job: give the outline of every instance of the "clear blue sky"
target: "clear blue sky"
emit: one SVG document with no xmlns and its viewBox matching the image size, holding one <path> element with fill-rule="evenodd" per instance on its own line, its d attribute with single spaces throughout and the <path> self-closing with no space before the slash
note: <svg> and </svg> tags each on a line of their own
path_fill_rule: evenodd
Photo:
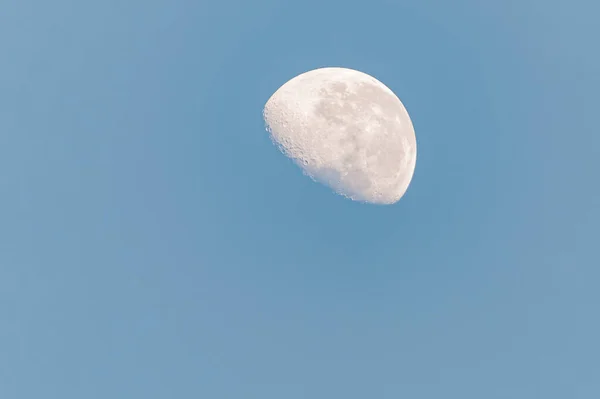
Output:
<svg viewBox="0 0 600 399">
<path fill-rule="evenodd" d="M 600 397 L 600 230 L 600 139 L 598 132 L 600 54 L 598 48 L 600 2 L 577 0 L 270 1 L 110 0 L 3 0 L 0 13 L 0 397 L 8 399 L 204 398 L 209 399 L 401 398 L 420 399 L 590 399 Z M 290 77 L 320 66 L 345 66 L 374 75 L 398 94 L 411 114 L 418 140 L 417 172 L 405 197 L 396 205 L 384 207 L 352 203 L 313 182 L 274 148 L 262 126 L 261 110 L 268 97 Z"/>
</svg>

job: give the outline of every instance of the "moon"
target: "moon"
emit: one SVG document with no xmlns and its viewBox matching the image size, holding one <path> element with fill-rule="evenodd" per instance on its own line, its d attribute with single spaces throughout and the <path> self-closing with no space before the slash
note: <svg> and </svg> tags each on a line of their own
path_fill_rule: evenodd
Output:
<svg viewBox="0 0 600 399">
<path fill-rule="evenodd" d="M 298 165 L 311 178 L 330 187 L 336 193 L 356 201 L 381 205 L 396 203 L 405 193 L 412 179 L 416 163 L 416 139 L 413 125 L 407 111 L 401 101 L 387 86 L 368 74 L 352 69 L 336 67 L 327 67 L 308 71 L 293 78 L 281 86 L 266 102 L 263 113 L 266 129 L 275 145 Z"/>
</svg>

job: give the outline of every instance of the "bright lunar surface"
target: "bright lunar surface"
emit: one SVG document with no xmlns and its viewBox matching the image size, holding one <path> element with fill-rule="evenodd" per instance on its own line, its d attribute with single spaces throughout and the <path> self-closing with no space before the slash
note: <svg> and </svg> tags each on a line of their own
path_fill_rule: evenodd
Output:
<svg viewBox="0 0 600 399">
<path fill-rule="evenodd" d="M 282 152 L 296 162 L 308 176 L 331 187 L 334 191 L 353 200 L 377 204 L 391 204 L 396 202 L 405 194 L 413 175 L 416 162 L 416 140 L 413 125 L 405 108 L 396 95 L 380 81 L 364 73 L 351 69 L 330 67 L 313 70 L 294 77 L 278 89 L 266 103 L 263 114 L 266 125 L 272 139 Z"/>
</svg>

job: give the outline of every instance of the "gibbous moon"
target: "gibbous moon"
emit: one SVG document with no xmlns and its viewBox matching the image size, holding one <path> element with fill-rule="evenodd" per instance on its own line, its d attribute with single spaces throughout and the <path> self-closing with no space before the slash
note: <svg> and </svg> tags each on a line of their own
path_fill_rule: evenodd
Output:
<svg viewBox="0 0 600 399">
<path fill-rule="evenodd" d="M 285 155 L 294 160 L 312 179 L 327 185 L 337 193 L 356 201 L 378 204 L 391 204 L 397 202 L 405 193 L 413 176 L 416 162 L 416 140 L 413 126 L 409 116 L 401 101 L 387 86 L 367 74 L 351 69 L 330 67 L 317 69 L 299 75 L 288 81 L 273 94 L 264 106 L 263 115 L 267 129 L 273 141 Z"/>
</svg>

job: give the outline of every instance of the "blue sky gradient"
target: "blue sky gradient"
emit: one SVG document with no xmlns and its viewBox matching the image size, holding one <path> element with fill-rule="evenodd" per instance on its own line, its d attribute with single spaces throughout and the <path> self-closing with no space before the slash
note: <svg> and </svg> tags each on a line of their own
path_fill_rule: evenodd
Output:
<svg viewBox="0 0 600 399">
<path fill-rule="evenodd" d="M 452 1 L 191 1 L 187 0 L 77 1 L 4 0 L 0 12 L 0 397 L 10 399 L 200 398 L 289 399 L 320 398 L 503 399 L 507 398 L 588 399 L 600 396 L 600 333 L 599 304 L 600 140 L 597 127 L 600 57 L 597 47 L 599 3 L 590 0 Z M 391 88 L 405 104 L 414 123 L 418 145 L 416 174 L 404 198 L 394 206 L 370 206 L 343 199 L 307 178 L 271 144 L 262 122 L 262 106 L 279 86 L 297 74 L 322 66 L 344 66 L 371 74 Z"/>
</svg>

